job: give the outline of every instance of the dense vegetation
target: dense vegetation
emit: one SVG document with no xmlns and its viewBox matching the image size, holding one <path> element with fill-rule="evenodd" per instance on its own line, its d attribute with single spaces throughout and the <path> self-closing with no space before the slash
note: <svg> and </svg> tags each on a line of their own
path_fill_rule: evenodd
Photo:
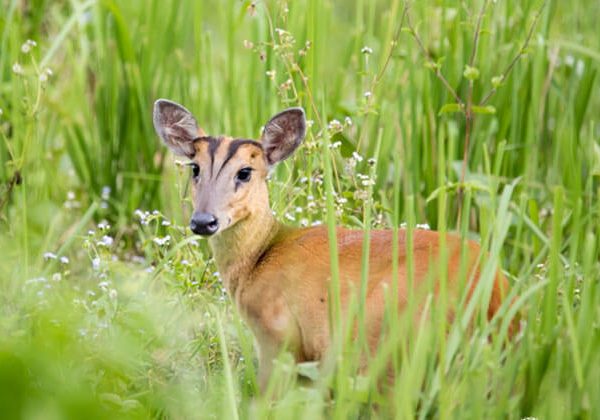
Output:
<svg viewBox="0 0 600 420">
<path fill-rule="evenodd" d="M 419 417 L 464 418 L 598 418 L 600 414 L 600 103 L 598 75 L 600 67 L 599 2 L 592 0 L 574 2 L 505 0 L 433 1 L 234 1 L 112 0 L 32 1 L 2 0 L 0 6 L 0 410 L 5 418 L 158 417 L 191 418 L 254 418 L 269 414 L 276 418 Z M 372 355 L 373 370 L 367 377 L 354 371 L 361 340 L 340 342 L 335 363 L 320 370 L 310 364 L 295 366 L 283 354 L 267 398 L 257 396 L 252 336 L 235 312 L 211 261 L 207 244 L 186 229 L 191 207 L 186 197 L 189 174 L 160 143 L 151 125 L 152 102 L 159 97 L 171 98 L 193 110 L 206 132 L 256 138 L 267 118 L 286 106 L 303 106 L 313 124 L 297 156 L 274 169 L 270 183 L 272 207 L 289 224 L 337 223 L 362 229 L 405 227 L 410 233 L 423 224 L 479 240 L 490 253 L 483 263 L 483 287 L 473 302 L 483 301 L 495 267 L 501 266 L 509 278 L 514 298 L 491 323 L 480 316 L 468 332 L 460 322 L 448 325 L 436 302 L 417 328 L 393 316 L 381 354 Z M 392 389 L 383 390 L 376 374 L 392 354 L 397 375 Z M 520 314 L 522 331 L 509 342 L 505 320 Z M 296 382 L 298 372 L 315 380 L 310 388 Z M 456 318 L 479 309 L 465 305 Z"/>
</svg>

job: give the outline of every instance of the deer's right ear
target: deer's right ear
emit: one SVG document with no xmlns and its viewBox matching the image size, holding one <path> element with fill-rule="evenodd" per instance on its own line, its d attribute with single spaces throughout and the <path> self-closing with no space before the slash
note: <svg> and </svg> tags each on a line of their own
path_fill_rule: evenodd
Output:
<svg viewBox="0 0 600 420">
<path fill-rule="evenodd" d="M 193 115 L 184 107 L 174 102 L 164 99 L 159 99 L 154 103 L 153 118 L 154 127 L 157 133 L 168 147 L 176 154 L 189 157 L 193 157 L 195 153 L 193 140 L 206 134 L 199 128 L 197 121 Z"/>
</svg>

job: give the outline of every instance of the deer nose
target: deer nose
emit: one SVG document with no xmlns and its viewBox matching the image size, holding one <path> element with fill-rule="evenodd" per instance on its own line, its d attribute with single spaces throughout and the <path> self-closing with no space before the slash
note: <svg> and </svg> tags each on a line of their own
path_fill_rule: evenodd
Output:
<svg viewBox="0 0 600 420">
<path fill-rule="evenodd" d="M 218 230 L 219 224 L 217 218 L 213 214 L 207 213 L 194 213 L 191 219 L 190 223 L 190 227 L 193 232 L 200 235 L 205 236 L 209 236 L 213 234 Z"/>
</svg>

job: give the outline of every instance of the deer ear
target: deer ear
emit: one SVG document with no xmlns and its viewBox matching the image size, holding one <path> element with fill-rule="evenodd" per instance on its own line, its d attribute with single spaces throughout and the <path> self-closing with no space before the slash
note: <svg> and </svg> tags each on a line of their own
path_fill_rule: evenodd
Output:
<svg viewBox="0 0 600 420">
<path fill-rule="evenodd" d="M 278 162 L 290 156 L 301 143 L 305 135 L 306 129 L 306 125 L 305 114 L 302 108 L 289 108 L 276 115 L 265 125 L 262 137 L 262 146 L 269 165 L 273 165 Z"/>
<path fill-rule="evenodd" d="M 194 139 L 206 134 L 199 127 L 195 118 L 186 108 L 174 102 L 164 99 L 159 99 L 154 103 L 153 118 L 154 127 L 157 133 L 168 147 L 176 154 L 191 157 L 195 154 L 195 149 L 193 143 Z"/>
</svg>

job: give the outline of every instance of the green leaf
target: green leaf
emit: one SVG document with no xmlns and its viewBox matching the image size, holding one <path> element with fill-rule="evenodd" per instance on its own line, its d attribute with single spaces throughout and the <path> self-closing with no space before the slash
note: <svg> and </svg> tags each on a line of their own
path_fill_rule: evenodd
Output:
<svg viewBox="0 0 600 420">
<path fill-rule="evenodd" d="M 298 374 L 309 379 L 313 381 L 317 381 L 320 376 L 319 366 L 319 362 L 303 362 L 297 364 Z"/>
<path fill-rule="evenodd" d="M 485 106 L 472 106 L 472 109 L 473 113 L 478 114 L 495 114 L 497 109 L 493 106 L 489 105 Z"/>
<path fill-rule="evenodd" d="M 463 109 L 460 103 L 448 103 L 443 105 L 438 113 L 438 115 L 446 114 L 448 113 L 452 113 L 463 112 Z"/>
</svg>

